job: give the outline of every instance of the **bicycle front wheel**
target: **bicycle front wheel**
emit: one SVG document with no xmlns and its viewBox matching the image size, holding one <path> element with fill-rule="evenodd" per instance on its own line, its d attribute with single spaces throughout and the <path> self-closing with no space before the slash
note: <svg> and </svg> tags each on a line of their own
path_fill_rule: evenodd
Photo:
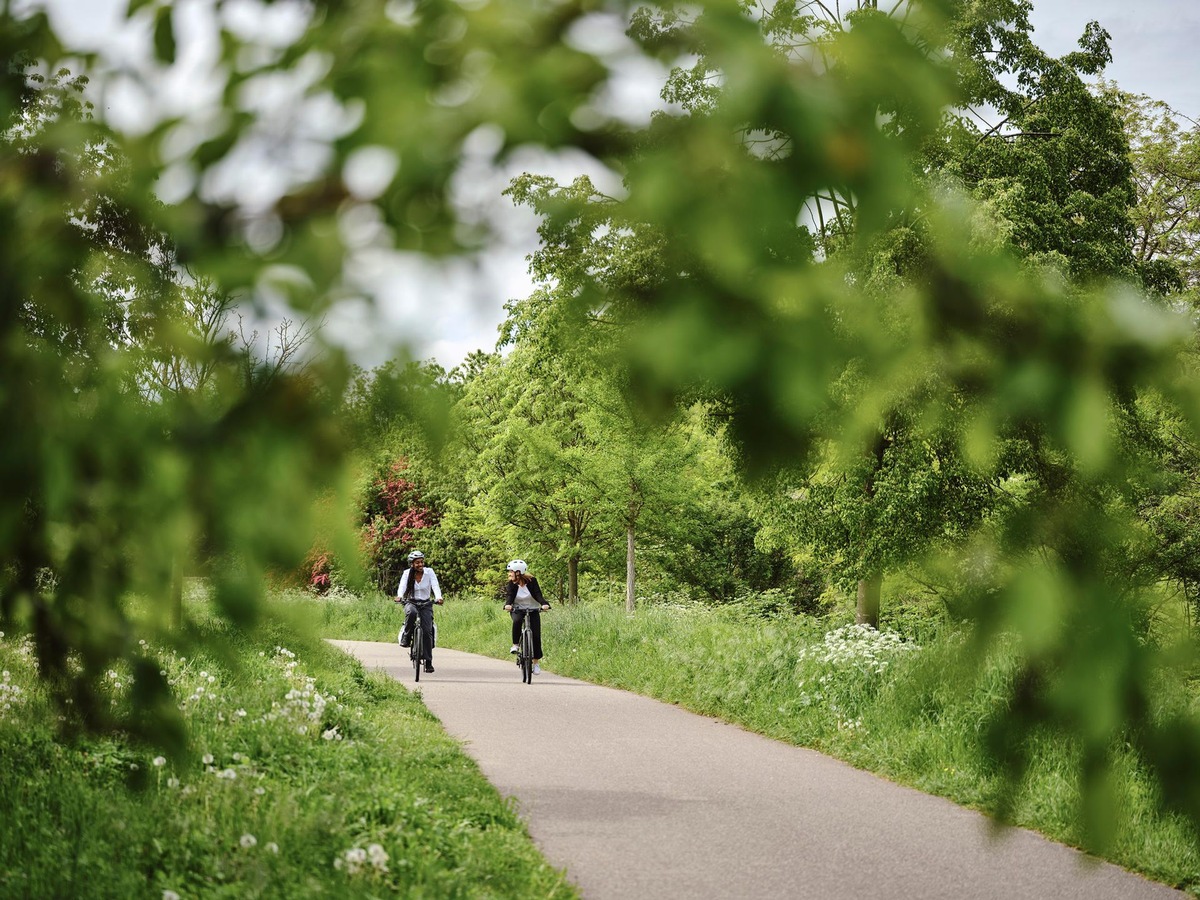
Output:
<svg viewBox="0 0 1200 900">
<path fill-rule="evenodd" d="M 532 681 L 532 672 L 534 663 L 533 652 L 533 643 L 531 634 L 527 627 L 523 632 L 521 637 L 520 652 L 520 660 L 523 682 L 529 685 Z"/>
<path fill-rule="evenodd" d="M 419 622 L 415 626 L 410 652 L 414 670 L 414 680 L 419 683 L 421 672 L 423 653 L 423 632 Z"/>
</svg>

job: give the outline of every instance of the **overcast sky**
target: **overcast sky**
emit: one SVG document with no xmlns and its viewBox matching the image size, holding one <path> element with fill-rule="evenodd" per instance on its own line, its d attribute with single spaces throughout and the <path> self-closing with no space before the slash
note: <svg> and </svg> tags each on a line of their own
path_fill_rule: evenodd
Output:
<svg viewBox="0 0 1200 900">
<path fill-rule="evenodd" d="M 346 344 L 366 366 L 377 364 L 391 355 L 391 342 L 403 335 L 423 334 L 419 356 L 434 358 L 449 369 L 474 349 L 492 350 L 506 299 L 527 295 L 531 288 L 524 258 L 535 246 L 533 217 L 520 211 L 500 209 L 497 214 L 504 216 L 505 244 L 473 264 L 439 269 L 414 259 L 382 262 L 366 276 L 383 298 L 379 308 L 346 308 L 332 325 L 340 342 Z M 1071 51 L 1089 19 L 1096 19 L 1111 35 L 1114 61 L 1105 74 L 1126 90 L 1164 100 L 1185 117 L 1200 118 L 1200 4 L 1191 0 L 1034 0 L 1032 19 L 1039 44 L 1056 55 Z M 122 20 L 128 0 L 25 0 L 25 5 L 49 7 L 57 27 L 68 43 L 85 48 L 104 46 L 116 56 L 140 56 L 143 36 L 131 31 Z M 554 161 L 531 159 L 515 161 L 511 171 L 480 179 L 474 192 L 499 194 L 509 175 L 533 167 L 564 180 L 582 172 L 585 162 L 568 156 Z M 662 72 L 634 69 L 627 74 L 622 96 L 613 101 L 645 116 L 661 83 Z M 187 105 L 200 86 L 189 68 L 186 52 L 174 77 L 161 84 L 170 104 Z M 135 128 L 141 101 L 118 93 L 106 98 L 107 114 Z M 275 34 L 286 35 L 290 25 L 280 3 L 270 26 Z M 180 13 L 199 12 L 206 0 L 178 0 Z M 197 58 L 191 64 L 203 70 L 204 61 Z"/>
</svg>

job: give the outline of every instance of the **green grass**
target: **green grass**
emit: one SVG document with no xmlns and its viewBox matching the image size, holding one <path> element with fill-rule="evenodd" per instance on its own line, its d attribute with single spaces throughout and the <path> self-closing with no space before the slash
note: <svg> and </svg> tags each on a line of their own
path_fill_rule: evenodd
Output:
<svg viewBox="0 0 1200 900">
<path fill-rule="evenodd" d="M 190 755 L 155 766 L 156 751 L 116 737 L 65 742 L 54 733 L 55 717 L 25 648 L 9 634 L 0 644 L 0 805 L 0 897 L 159 897 L 169 890 L 184 898 L 352 896 L 469 897 L 575 897 L 572 887 L 536 852 L 520 820 L 414 696 L 309 635 L 395 641 L 402 613 L 387 597 L 317 600 L 298 592 L 275 606 L 276 623 L 254 637 L 226 633 L 233 654 L 182 659 L 167 651 L 158 655 L 183 708 L 191 739 Z M 980 725 L 1002 693 L 1012 664 L 1001 652 L 980 670 L 968 659 L 964 642 L 952 632 L 924 631 L 920 649 L 825 637 L 828 625 L 805 617 L 768 619 L 696 606 L 651 605 L 629 618 L 617 604 L 582 604 L 543 615 L 547 669 L 653 696 L 785 741 L 813 747 L 895 780 L 985 811 L 995 810 L 1001 782 L 980 748 Z M 1131 753 L 1119 758 L 1115 781 L 1121 815 L 1105 858 L 1200 896 L 1200 857 L 1196 835 L 1183 821 L 1157 813 L 1153 786 Z M 1061 741 L 1044 738 L 1013 814 L 1017 823 L 1079 846 L 1078 759 Z M 509 619 L 497 602 L 454 598 L 438 612 L 439 644 L 508 659 Z M 108 683 L 113 703 L 126 703 L 126 677 L 114 671 Z"/>
<path fill-rule="evenodd" d="M 535 849 L 520 819 L 415 697 L 388 677 L 364 672 L 362 667 L 293 623 L 273 625 L 254 638 L 227 633 L 235 653 L 218 658 L 155 653 L 179 697 L 191 738 L 189 755 L 172 761 L 118 736 L 65 742 L 53 729 L 56 716 L 38 682 L 28 646 L 8 635 L 0 639 L 0 760 L 0 897 L 91 897 L 292 898 L 341 896 L 438 898 L 576 898 L 576 892 Z M 128 678 L 115 670 L 108 679 L 113 704 L 125 703 Z"/>
<path fill-rule="evenodd" d="M 923 631 L 920 649 L 898 648 L 882 640 L 838 640 L 845 632 L 826 638 L 828 624 L 804 617 L 757 618 L 732 607 L 723 610 L 687 605 L 646 606 L 630 618 L 617 603 L 583 603 L 573 608 L 560 606 L 543 615 L 544 666 L 550 671 L 634 691 L 733 722 L 774 738 L 817 749 L 888 778 L 990 813 L 997 810 L 1003 782 L 981 747 L 981 726 L 1003 695 L 1014 660 L 1001 651 L 980 668 L 971 657 L 963 637 L 947 629 Z M 1157 812 L 1155 788 L 1132 752 L 1119 756 L 1114 778 L 1117 802 L 1111 814 L 1116 827 L 1103 857 L 1200 897 L 1200 841 L 1186 821 Z M 1062 741 L 1044 738 L 1036 746 L 1035 763 L 1016 799 L 1012 821 L 1074 846 L 1087 845 L 1079 824 L 1078 758 Z M 498 602 L 453 598 L 437 612 L 440 645 L 507 659 L 510 620 Z M 394 641 L 401 616 L 387 597 L 318 604 L 327 636 Z"/>
</svg>

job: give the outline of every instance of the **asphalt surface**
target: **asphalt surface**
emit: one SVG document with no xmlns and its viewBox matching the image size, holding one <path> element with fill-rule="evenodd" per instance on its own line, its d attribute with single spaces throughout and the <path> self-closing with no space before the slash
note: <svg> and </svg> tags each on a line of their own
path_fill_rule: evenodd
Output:
<svg viewBox="0 0 1200 900">
<path fill-rule="evenodd" d="M 382 669 L 416 691 L 502 794 L 514 797 L 536 843 L 550 862 L 565 870 L 587 900 L 638 898 L 795 898 L 799 900 L 984 900 L 1162 900 L 1187 896 L 1022 829 L 997 829 L 980 814 L 858 770 L 813 751 L 788 745 L 637 695 L 547 673 L 523 685 L 516 664 L 440 648 L 435 653 L 436 672 L 415 685 L 407 652 L 394 643 L 331 641 L 370 668 Z"/>
</svg>

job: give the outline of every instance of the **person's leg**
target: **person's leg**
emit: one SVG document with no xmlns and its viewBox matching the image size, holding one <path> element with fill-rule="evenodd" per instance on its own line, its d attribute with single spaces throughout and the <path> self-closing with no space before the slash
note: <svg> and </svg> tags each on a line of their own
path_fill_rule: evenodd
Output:
<svg viewBox="0 0 1200 900">
<path fill-rule="evenodd" d="M 513 645 L 519 644 L 522 620 L 522 613 L 519 609 L 515 608 L 510 611 L 512 622 L 511 636 Z"/>
<path fill-rule="evenodd" d="M 414 624 L 417 616 L 417 612 L 416 607 L 411 604 L 405 603 L 404 608 L 405 616 L 402 639 L 400 642 L 401 646 L 406 647 L 410 646 L 412 641 Z"/>
<path fill-rule="evenodd" d="M 542 653 L 540 617 L 540 611 L 536 610 L 531 610 L 527 613 L 530 617 L 530 622 L 533 640 L 535 661 L 541 661 Z"/>
<path fill-rule="evenodd" d="M 424 659 L 427 665 L 432 666 L 433 624 L 433 612 L 431 606 L 424 606 L 419 609 L 420 619 L 420 626 L 422 629 L 424 640 Z"/>
</svg>

